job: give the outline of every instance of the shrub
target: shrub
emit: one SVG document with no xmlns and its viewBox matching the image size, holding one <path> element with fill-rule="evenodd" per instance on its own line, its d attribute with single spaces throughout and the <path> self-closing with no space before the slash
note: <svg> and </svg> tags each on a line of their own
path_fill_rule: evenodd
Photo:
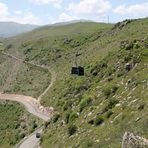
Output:
<svg viewBox="0 0 148 148">
<path fill-rule="evenodd" d="M 87 106 L 91 103 L 92 99 L 91 98 L 87 96 L 88 97 L 85 97 L 81 100 L 80 105 L 80 112 Z"/>
<path fill-rule="evenodd" d="M 103 90 L 103 92 L 106 97 L 106 98 L 110 97 L 110 96 L 115 94 L 118 89 L 118 86 L 114 85 L 107 87 Z"/>
<path fill-rule="evenodd" d="M 37 128 L 38 127 L 37 123 L 34 123 L 33 125 L 33 129 Z"/>
<path fill-rule="evenodd" d="M 20 139 L 22 139 L 27 135 L 25 133 L 20 133 Z"/>
<path fill-rule="evenodd" d="M 114 86 L 116 85 L 112 86 L 112 92 L 113 94 L 116 93 L 117 89 L 118 91 L 118 86 Z"/>
<path fill-rule="evenodd" d="M 5 48 L 5 49 L 9 49 L 13 47 L 13 45 L 12 44 L 8 44 Z"/>
<path fill-rule="evenodd" d="M 85 139 L 84 143 L 82 142 L 81 144 L 83 148 L 89 148 L 93 147 L 93 142 L 88 139 Z"/>
<path fill-rule="evenodd" d="M 100 114 L 103 114 L 109 110 L 108 107 L 109 106 L 104 106 L 101 111 Z"/>
<path fill-rule="evenodd" d="M 133 56 L 129 54 L 131 53 L 126 53 L 128 54 L 124 55 L 124 62 L 126 63 L 130 61 L 132 57 Z"/>
<path fill-rule="evenodd" d="M 32 126 L 33 130 L 38 127 L 38 126 L 35 120 L 32 122 Z"/>
<path fill-rule="evenodd" d="M 119 102 L 117 99 L 110 99 L 108 104 L 108 108 L 111 109 Z"/>
<path fill-rule="evenodd" d="M 68 101 L 64 103 L 63 107 L 63 111 L 65 111 L 69 109 L 70 107 L 71 109 L 72 103 L 71 101 Z M 63 103 L 62 101 L 61 103 Z"/>
<path fill-rule="evenodd" d="M 69 122 L 71 122 L 75 120 L 78 116 L 76 112 L 72 112 L 69 117 Z"/>
<path fill-rule="evenodd" d="M 134 44 L 131 42 L 127 43 L 125 46 L 125 50 L 129 50 L 133 49 Z"/>
<path fill-rule="evenodd" d="M 77 130 L 77 127 L 74 125 L 70 125 L 68 128 L 68 135 L 70 136 L 74 134 Z"/>
<path fill-rule="evenodd" d="M 140 111 L 144 109 L 145 104 L 143 103 L 138 106 L 138 110 L 140 110 Z"/>
<path fill-rule="evenodd" d="M 10 145 L 15 145 L 17 142 L 18 141 L 14 138 L 10 141 Z"/>
<path fill-rule="evenodd" d="M 19 85 L 15 85 L 13 89 L 14 93 L 15 92 L 21 91 L 19 90 L 21 89 Z"/>
<path fill-rule="evenodd" d="M 32 52 L 30 51 L 34 49 L 31 47 L 30 47 L 24 50 L 24 54 L 28 54 L 30 52 Z"/>
<path fill-rule="evenodd" d="M 107 68 L 106 71 L 106 76 L 111 76 L 114 71 L 115 73 L 115 68 L 111 66 Z"/>
<path fill-rule="evenodd" d="M 111 94 L 111 89 L 108 87 L 104 89 L 103 92 L 107 99 Z"/>
<path fill-rule="evenodd" d="M 93 125 L 94 124 L 94 120 L 92 119 L 88 121 L 88 125 L 89 124 Z"/>
<path fill-rule="evenodd" d="M 66 112 L 64 116 L 64 120 L 67 125 L 69 122 L 69 120 L 70 112 Z"/>
<path fill-rule="evenodd" d="M 109 77 L 107 80 L 108 82 L 109 80 L 109 82 L 113 80 L 113 77 Z"/>
<path fill-rule="evenodd" d="M 52 120 L 54 124 L 56 122 L 57 122 L 60 116 L 58 113 L 54 115 Z"/>
<path fill-rule="evenodd" d="M 106 118 L 110 118 L 110 116 L 114 113 L 110 110 L 109 110 L 106 115 Z"/>
<path fill-rule="evenodd" d="M 16 123 L 15 128 L 16 129 L 18 129 L 20 127 L 20 123 Z"/>
<path fill-rule="evenodd" d="M 97 116 L 94 121 L 95 126 L 101 125 L 104 121 L 103 117 L 99 116 Z"/>
<path fill-rule="evenodd" d="M 50 121 L 46 121 L 44 125 L 45 130 L 50 124 Z"/>
<path fill-rule="evenodd" d="M 120 77 L 124 75 L 124 72 L 123 71 L 119 71 L 117 74 L 117 77 Z"/>
<path fill-rule="evenodd" d="M 107 64 L 105 60 L 102 60 L 99 65 L 100 68 L 106 68 L 107 66 Z"/>
</svg>

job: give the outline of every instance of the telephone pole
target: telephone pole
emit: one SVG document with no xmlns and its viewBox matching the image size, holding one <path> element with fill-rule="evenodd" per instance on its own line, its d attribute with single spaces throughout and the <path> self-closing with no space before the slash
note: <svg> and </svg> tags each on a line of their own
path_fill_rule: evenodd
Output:
<svg viewBox="0 0 148 148">
<path fill-rule="evenodd" d="M 107 18 L 107 23 L 109 24 L 110 19 L 108 15 Z"/>
</svg>

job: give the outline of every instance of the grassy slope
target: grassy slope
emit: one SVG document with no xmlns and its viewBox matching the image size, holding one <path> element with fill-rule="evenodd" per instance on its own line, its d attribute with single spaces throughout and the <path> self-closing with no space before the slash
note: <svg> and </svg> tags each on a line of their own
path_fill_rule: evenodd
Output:
<svg viewBox="0 0 148 148">
<path fill-rule="evenodd" d="M 42 65 L 46 65 L 52 67 L 57 67 L 58 63 L 55 63 L 55 61 L 61 62 L 61 57 L 63 62 L 63 59 L 65 59 L 65 53 L 67 57 L 69 55 L 70 55 L 73 49 L 73 53 L 75 50 L 79 45 L 79 44 L 83 44 L 87 42 L 90 42 L 96 38 L 97 38 L 99 32 L 105 29 L 110 28 L 111 25 L 92 23 L 75 23 L 77 24 L 67 25 L 65 28 L 64 26 L 58 27 L 49 27 L 35 30 L 31 32 L 14 38 L 10 38 L 6 43 L 4 51 L 21 58 L 27 61 L 32 61 L 35 63 Z M 14 79 L 13 82 L 14 83 L 7 81 L 5 85 L 10 87 L 6 89 L 6 92 L 16 92 L 14 91 L 21 93 L 37 96 L 36 93 L 40 93 L 43 84 L 45 89 L 45 87 L 49 81 L 49 77 L 41 70 L 39 74 L 38 73 L 34 76 L 32 77 L 36 80 L 32 81 L 30 76 L 32 76 L 35 72 L 35 68 L 30 69 L 32 73 L 25 76 L 24 74 L 28 73 L 28 70 L 25 68 L 22 70 L 22 65 L 17 62 L 14 61 L 14 69 L 18 69 L 16 73 L 18 75 L 17 77 L 12 75 L 12 71 L 8 72 L 8 74 L 11 73 L 11 78 L 9 79 Z M 17 90 L 14 88 L 18 86 L 21 87 L 27 88 L 24 90 L 23 89 Z M 10 62 L 4 61 L 1 68 L 3 69 L 5 65 Z M 37 85 L 38 84 L 40 85 L 36 88 L 31 88 L 34 90 L 30 90 L 30 87 L 33 86 Z M 22 77 L 27 77 L 27 81 L 25 84 L 24 78 Z M 6 57 L 4 58 L 7 59 L 11 62 L 13 60 Z M 3 72 L 4 74 L 7 69 L 6 70 L 4 69 Z M 5 88 L 2 84 L 1 88 Z M 96 34 L 93 37 L 92 34 Z M 22 71 L 22 74 L 20 74 L 20 71 Z M 31 85 L 27 84 L 31 82 Z M 11 63 L 8 65 L 12 66 Z M 97 31 L 97 33 L 93 33 Z M 3 77 L 3 73 L 2 75 L 1 77 Z M 69 44 L 70 41 L 70 46 Z M 14 80 L 16 79 L 17 81 Z M 10 86 L 13 85 L 12 87 Z"/>
<path fill-rule="evenodd" d="M 127 129 L 144 137 L 148 136 L 146 131 L 148 119 L 147 118 L 147 82 L 146 74 L 147 70 L 147 36 L 148 32 L 147 28 L 148 22 L 148 18 L 130 22 L 126 21 L 111 29 L 112 25 L 104 25 L 103 29 L 101 24 L 96 24 L 92 25 L 83 23 L 51 28 L 49 27 L 40 29 L 25 35 L 13 38 L 8 42 L 6 46 L 12 44 L 12 48 L 5 48 L 6 52 L 12 53 L 27 60 L 53 67 L 57 73 L 57 80 L 50 92 L 47 93 L 42 101 L 43 105 L 53 105 L 60 113 L 60 117 L 58 121 L 47 128 L 45 134 L 42 139 L 42 146 L 45 147 L 49 146 L 54 147 L 69 147 L 70 145 L 74 147 L 120 147 L 123 134 Z M 70 69 L 74 62 L 74 55 L 78 50 L 80 54 L 79 59 L 80 59 L 79 63 L 85 67 L 85 76 L 83 77 L 70 76 Z M 77 133 L 69 137 L 67 133 L 68 128 L 71 124 L 77 126 Z M 125 72 L 124 65 L 128 62 L 134 64 L 134 68 L 129 72 Z M 129 51 L 124 46 L 121 50 L 121 43 L 124 41 L 129 41 L 124 45 L 129 46 Z M 118 62 L 121 68 L 118 72 L 114 68 L 117 64 Z M 67 122 L 65 126 L 61 126 L 62 119 Z M 100 126 L 95 126 L 100 120 L 104 123 Z M 134 46 L 130 47 L 130 42 Z M 128 86 L 126 82 L 130 82 Z"/>
<path fill-rule="evenodd" d="M 25 111 L 24 107 L 23 107 L 17 103 L 6 101 L 0 101 L 0 147 L 5 148 L 11 147 L 18 143 L 19 141 L 27 135 L 32 132 L 41 124 L 39 120 L 27 113 Z"/>
<path fill-rule="evenodd" d="M 110 31 L 100 38 L 99 39 L 88 44 L 83 45 L 80 47 L 82 55 L 80 56 L 81 62 L 85 67 L 86 71 L 85 77 L 81 78 L 69 76 L 70 65 L 72 65 L 72 60 L 67 57 L 66 62 L 63 60 L 61 66 L 59 63 L 59 79 L 50 92 L 45 97 L 43 101 L 44 105 L 49 103 L 55 105 L 60 111 L 61 118 L 59 120 L 54 126 L 48 128 L 43 138 L 42 145 L 44 148 L 48 145 L 59 147 L 69 147 L 70 145 L 74 147 L 120 147 L 122 138 L 125 131 L 131 131 L 143 137 L 148 137 L 147 132 L 147 125 L 148 121 L 147 114 L 148 103 L 147 100 L 148 96 L 147 89 L 147 69 L 148 58 L 147 51 L 147 40 L 143 43 L 142 39 L 147 38 L 148 30 L 145 28 L 148 24 L 148 19 L 144 19 L 131 22 L 120 29 L 118 27 Z M 126 50 L 126 48 L 120 49 L 121 42 L 127 40 L 133 44 L 134 41 L 141 46 L 137 49 L 134 48 L 129 51 Z M 133 62 L 134 60 L 138 63 L 137 67 L 132 70 L 127 74 L 124 70 L 124 65 L 128 62 Z M 69 125 L 73 124 L 77 126 L 77 132 L 73 136 L 69 137 L 67 133 Z M 88 124 L 89 121 L 97 122 L 97 118 L 103 118 L 104 122 L 101 126 L 97 126 Z M 98 66 L 102 58 L 107 65 L 108 66 L 103 69 Z M 122 70 L 118 73 L 114 69 L 115 65 L 119 62 Z M 65 126 L 59 126 L 62 119 L 70 122 Z M 105 95 L 111 93 L 112 89 L 116 90 L 116 86 L 118 90 L 115 93 L 110 95 L 107 100 Z M 97 70 L 97 76 L 90 74 L 91 69 Z M 104 54 L 106 50 L 112 52 L 108 55 Z M 87 103 L 87 97 L 91 98 L 91 101 Z M 131 84 L 127 85 L 128 80 L 131 80 Z M 79 114 L 78 118 L 74 119 L 76 114 Z M 85 108 L 81 113 L 80 111 L 84 106 Z M 113 114 L 109 117 L 105 117 L 110 115 L 108 114 Z M 100 111 L 102 115 L 98 115 Z M 116 107 L 115 104 L 119 104 Z M 140 59 L 138 60 L 139 55 Z M 127 45 L 131 43 L 127 43 Z"/>
<path fill-rule="evenodd" d="M 21 62 L 6 56 L 0 53 L 0 90 L 5 92 L 8 93 L 15 93 L 27 95 L 35 97 L 38 97 L 47 87 L 50 83 L 50 74 L 48 71 L 38 67 L 27 64 Z"/>
<path fill-rule="evenodd" d="M 87 22 L 89 23 L 76 23 L 68 25 L 62 26 L 44 27 L 22 35 L 11 38 L 8 39 L 9 42 L 6 43 L 6 45 L 11 45 L 12 43 L 12 47 L 9 49 L 5 48 L 7 49 L 4 51 L 9 51 L 9 52 L 17 54 L 21 56 L 24 56 L 24 52 L 26 55 L 28 52 L 29 56 L 32 52 L 35 52 L 37 56 L 40 52 L 45 52 L 43 53 L 44 55 L 46 51 L 50 52 L 54 52 L 52 49 L 56 50 L 56 48 L 63 48 L 60 50 L 64 50 L 65 49 L 65 45 L 64 47 L 62 46 L 65 39 L 69 39 L 74 38 L 75 43 L 74 44 L 73 40 L 70 45 L 73 46 L 79 46 L 76 43 L 77 42 L 84 43 L 84 41 L 88 41 L 91 35 L 95 33 L 96 33 L 96 37 L 100 31 L 105 30 L 108 28 L 109 28 L 113 25 L 109 24 L 102 24 Z M 67 49 L 69 46 L 66 48 Z M 30 48 L 32 49 L 27 49 Z"/>
</svg>

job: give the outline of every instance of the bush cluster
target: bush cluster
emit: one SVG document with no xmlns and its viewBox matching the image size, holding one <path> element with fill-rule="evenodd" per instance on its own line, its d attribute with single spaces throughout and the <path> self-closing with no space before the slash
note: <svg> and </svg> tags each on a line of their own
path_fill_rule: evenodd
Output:
<svg viewBox="0 0 148 148">
<path fill-rule="evenodd" d="M 88 96 L 87 96 L 85 97 L 81 100 L 81 101 L 79 105 L 80 107 L 80 112 L 91 103 L 92 99 Z"/>
<path fill-rule="evenodd" d="M 68 135 L 70 136 L 74 134 L 77 130 L 77 129 L 76 125 L 71 124 L 70 126 L 69 124 L 68 131 Z"/>
<path fill-rule="evenodd" d="M 115 94 L 118 89 L 118 86 L 114 85 L 112 86 L 105 87 L 105 89 L 103 91 L 104 96 L 107 98 L 111 97 L 110 96 Z"/>
</svg>

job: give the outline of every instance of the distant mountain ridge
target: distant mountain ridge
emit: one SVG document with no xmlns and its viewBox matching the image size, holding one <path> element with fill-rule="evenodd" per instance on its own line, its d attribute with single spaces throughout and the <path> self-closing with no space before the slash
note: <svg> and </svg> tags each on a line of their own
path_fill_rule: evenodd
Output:
<svg viewBox="0 0 148 148">
<path fill-rule="evenodd" d="M 42 25 L 43 26 L 28 24 L 21 24 L 14 22 L 0 22 L 0 38 L 5 38 L 15 36 L 20 34 L 23 33 L 31 31 L 34 29 L 39 28 L 51 26 L 53 27 L 54 25 L 54 27 L 58 26 L 62 26 L 72 24 L 83 22 L 94 22 L 90 20 L 80 19 L 82 20 L 76 20 L 64 22 L 60 22 L 52 24 Z"/>
<path fill-rule="evenodd" d="M 40 27 L 37 25 L 24 24 L 20 24 L 15 22 L 0 22 L 0 37 L 4 37 L 3 38 L 7 37 L 11 37 L 25 32 L 30 31 L 34 29 Z"/>
<path fill-rule="evenodd" d="M 49 24 L 49 26 L 61 26 L 71 24 L 83 22 L 95 22 L 91 20 L 79 19 L 81 20 L 75 20 L 63 22 L 53 23 L 55 24 Z M 48 26 L 48 25 L 47 24 L 47 26 Z"/>
</svg>

